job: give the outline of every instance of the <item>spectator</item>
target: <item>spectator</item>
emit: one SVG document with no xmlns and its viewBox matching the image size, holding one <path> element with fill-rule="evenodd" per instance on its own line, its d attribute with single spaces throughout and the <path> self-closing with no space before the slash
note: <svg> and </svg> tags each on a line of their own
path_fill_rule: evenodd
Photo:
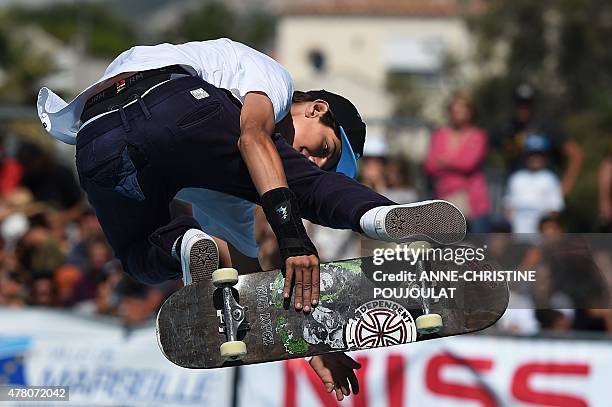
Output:
<svg viewBox="0 0 612 407">
<path fill-rule="evenodd" d="M 565 231 L 563 226 L 558 216 L 554 215 L 549 215 L 541 218 L 538 225 L 540 240 L 537 244 L 532 246 L 527 249 L 521 264 L 521 268 L 528 270 L 535 269 L 543 260 L 543 248 L 555 243 L 562 239 Z"/>
<path fill-rule="evenodd" d="M 487 152 L 488 146 L 487 136 L 485 132 L 474 125 L 475 112 L 473 102 L 465 93 L 457 92 L 452 96 L 449 106 L 450 125 L 436 130 L 432 135 L 431 144 L 424 165 L 426 173 L 433 178 L 436 198 L 448 200 L 460 208 L 468 220 L 469 224 L 469 230 L 473 233 L 483 233 L 488 231 L 488 214 L 490 207 L 488 191 L 485 177 L 482 169 Z"/>
<path fill-rule="evenodd" d="M 20 185 L 23 172 L 23 169 L 20 163 L 16 159 L 5 157 L 4 146 L 4 139 L 3 136 L 0 140 L 0 198 L 5 199 L 11 195 Z"/>
<path fill-rule="evenodd" d="M 361 183 L 380 193 L 384 193 L 387 186 L 385 176 L 385 171 L 386 159 L 382 156 L 363 156 L 361 164 L 361 170 L 359 180 Z"/>
<path fill-rule="evenodd" d="M 56 270 L 53 277 L 54 279 L 54 284 L 56 288 L 57 304 L 62 307 L 72 307 L 75 303 L 75 292 L 77 285 L 83 277 L 83 276 L 80 270 L 74 266 L 70 265 L 63 265 Z"/>
<path fill-rule="evenodd" d="M 61 250 L 60 243 L 52 234 L 43 217 L 30 220 L 31 226 L 27 233 L 23 236 L 17 244 L 16 250 L 16 254 L 20 264 L 26 270 L 35 278 L 53 271 L 63 264 L 64 260 L 64 255 Z"/>
<path fill-rule="evenodd" d="M 30 190 L 36 201 L 44 202 L 56 212 L 49 218 L 54 232 L 59 238 L 64 232 L 65 225 L 69 222 L 78 219 L 82 211 L 83 203 L 81 191 L 72 171 L 67 167 L 56 163 L 49 154 L 34 144 L 26 143 L 21 145 L 17 153 L 18 159 L 23 167 L 22 185 Z"/>
<path fill-rule="evenodd" d="M 33 281 L 31 297 L 32 297 L 32 304 L 38 306 L 45 306 L 50 307 L 56 305 L 55 296 L 55 287 L 54 282 L 52 278 L 52 274 L 48 273 L 40 276 Z"/>
<path fill-rule="evenodd" d="M 576 315 L 573 326 L 573 329 L 581 331 L 589 331 L 612 332 L 612 310 L 608 308 L 600 308 L 596 309 L 576 309 Z"/>
<path fill-rule="evenodd" d="M 380 193 L 384 194 L 387 188 L 387 181 L 385 171 L 388 153 L 388 147 L 385 139 L 381 135 L 367 138 L 364 148 L 364 155 L 361 161 L 359 177 L 359 181 L 363 184 Z"/>
<path fill-rule="evenodd" d="M 539 309 L 535 311 L 535 315 L 541 329 L 551 332 L 568 332 L 571 328 L 572 322 L 569 316 L 562 312 L 558 310 L 546 309 Z"/>
<path fill-rule="evenodd" d="M 24 275 L 16 271 L 8 270 L 0 270 L 0 305 L 10 307 L 24 307 L 26 303 L 28 292 Z"/>
<path fill-rule="evenodd" d="M 87 262 L 86 267 L 83 271 L 83 277 L 76 285 L 74 293 L 76 302 L 95 299 L 98 291 L 98 285 L 102 283 L 106 278 L 106 271 L 105 266 L 112 258 L 112 252 L 110 247 L 104 238 L 93 238 L 87 244 Z"/>
<path fill-rule="evenodd" d="M 66 261 L 69 264 L 75 265 L 80 269 L 85 269 L 87 266 L 87 246 L 89 241 L 93 239 L 104 238 L 102 230 L 98 220 L 93 210 L 87 209 L 89 210 L 84 211 L 78 221 L 78 236 L 67 256 Z"/>
<path fill-rule="evenodd" d="M 514 110 L 511 118 L 497 129 L 492 132 L 492 144 L 495 148 L 500 149 L 506 162 L 506 168 L 509 173 L 516 171 L 524 166 L 522 154 L 528 134 L 539 134 L 546 138 L 549 146 L 551 166 L 555 171 L 560 171 L 564 168 L 561 185 L 564 195 L 568 194 L 572 189 L 581 170 L 583 155 L 581 147 L 574 141 L 567 137 L 562 127 L 557 123 L 549 119 L 541 117 L 534 108 L 536 99 L 535 90 L 528 84 L 524 83 L 517 86 L 514 92 Z"/>
<path fill-rule="evenodd" d="M 156 288 L 138 283 L 126 276 L 119 282 L 116 290 L 120 298 L 118 308 L 118 313 L 128 327 L 130 327 L 141 324 L 154 316 L 156 311 L 161 305 L 164 299 L 162 292 Z"/>
<path fill-rule="evenodd" d="M 526 168 L 513 173 L 509 179 L 505 201 L 506 215 L 512 226 L 512 233 L 529 233 L 534 234 L 538 232 L 538 226 L 540 221 L 544 216 L 560 212 L 564 206 L 562 189 L 558 177 L 548 167 L 548 160 L 549 142 L 547 138 L 538 134 L 529 134 L 524 145 L 525 162 Z"/>
<path fill-rule="evenodd" d="M 392 157 L 387 160 L 385 167 L 385 173 L 387 188 L 383 194 L 395 202 L 402 203 L 408 203 L 418 201 L 418 196 L 414 188 L 410 187 L 409 176 L 409 171 L 406 161 L 399 157 Z"/>
<path fill-rule="evenodd" d="M 612 233 L 612 146 L 600 166 L 598 180 L 599 209 L 600 227 L 601 232 Z"/>
<path fill-rule="evenodd" d="M 116 261 L 118 266 L 108 274 L 107 278 L 97 287 L 97 294 L 95 300 L 95 307 L 94 311 L 98 314 L 109 315 L 117 314 L 118 300 L 116 292 L 118 284 L 124 279 L 123 272 L 118 261 Z"/>
</svg>

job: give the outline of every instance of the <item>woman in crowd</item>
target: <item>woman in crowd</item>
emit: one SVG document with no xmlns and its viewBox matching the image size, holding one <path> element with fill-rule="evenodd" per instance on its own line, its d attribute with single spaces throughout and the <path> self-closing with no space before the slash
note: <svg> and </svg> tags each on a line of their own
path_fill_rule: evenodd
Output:
<svg viewBox="0 0 612 407">
<path fill-rule="evenodd" d="M 474 124 L 475 110 L 471 98 L 464 93 L 458 92 L 452 96 L 448 109 L 450 121 L 449 125 L 438 129 L 432 134 L 431 144 L 425 163 L 425 170 L 434 182 L 436 198 L 450 201 L 457 205 L 465 215 L 469 223 L 469 233 L 485 233 L 488 229 L 488 214 L 490 207 L 487 185 L 483 170 L 483 166 L 488 148 L 488 141 L 486 133 Z"/>
</svg>

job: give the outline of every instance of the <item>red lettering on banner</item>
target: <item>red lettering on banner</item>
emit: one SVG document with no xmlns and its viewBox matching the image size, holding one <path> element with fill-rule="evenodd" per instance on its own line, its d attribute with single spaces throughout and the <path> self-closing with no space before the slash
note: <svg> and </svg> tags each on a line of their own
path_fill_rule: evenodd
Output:
<svg viewBox="0 0 612 407">
<path fill-rule="evenodd" d="M 514 376 L 511 387 L 513 396 L 518 400 L 527 403 L 541 406 L 562 407 L 587 407 L 588 403 L 584 399 L 571 395 L 540 391 L 536 391 L 529 386 L 529 380 L 537 375 L 573 375 L 588 376 L 590 371 L 589 366 L 585 364 L 573 363 L 529 363 L 518 368 Z"/>
<path fill-rule="evenodd" d="M 497 403 L 492 394 L 486 389 L 476 385 L 471 386 L 463 384 L 449 382 L 442 378 L 442 373 L 445 368 L 458 366 L 466 368 L 477 373 L 491 370 L 494 362 L 490 359 L 462 358 L 453 356 L 447 353 L 438 355 L 432 357 L 428 363 L 426 369 L 425 381 L 428 389 L 435 394 L 454 398 L 471 400 L 479 402 L 484 407 L 496 407 Z"/>
<path fill-rule="evenodd" d="M 402 407 L 404 404 L 404 374 L 405 370 L 404 358 L 400 355 L 389 355 L 387 362 L 387 366 L 386 373 L 387 377 L 386 384 L 387 382 L 388 403 L 389 407 Z"/>
<path fill-rule="evenodd" d="M 290 365 L 291 361 L 288 361 L 283 364 L 284 368 L 285 389 L 283 406 L 288 407 L 294 407 L 297 405 L 296 398 L 296 376 L 294 370 L 294 368 Z"/>
<path fill-rule="evenodd" d="M 341 407 L 335 398 L 335 392 L 327 393 L 320 379 L 314 371 L 306 361 L 302 359 L 292 359 L 294 360 L 289 360 L 284 363 L 285 369 L 285 384 L 289 383 L 289 386 L 286 385 L 284 401 L 284 407 L 297 407 L 297 376 L 298 372 L 303 372 L 311 385 L 313 392 L 318 398 L 324 407 Z"/>
</svg>

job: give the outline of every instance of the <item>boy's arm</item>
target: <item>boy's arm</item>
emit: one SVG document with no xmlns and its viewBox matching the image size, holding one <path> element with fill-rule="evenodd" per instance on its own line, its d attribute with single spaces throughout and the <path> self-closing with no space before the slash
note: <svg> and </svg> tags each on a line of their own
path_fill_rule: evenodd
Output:
<svg viewBox="0 0 612 407">
<path fill-rule="evenodd" d="M 279 242 L 279 246 L 286 270 L 284 297 L 289 299 L 292 282 L 295 282 L 295 308 L 309 313 L 311 306 L 318 304 L 319 294 L 319 262 L 316 249 L 308 237 L 303 226 L 296 198 L 289 189 L 280 157 L 271 138 L 275 125 L 273 105 L 269 98 L 263 92 L 248 92 L 244 100 L 240 120 L 241 135 L 238 142 L 239 149 L 248 169 L 252 180 L 262 200 L 262 206 Z"/>
<path fill-rule="evenodd" d="M 251 177 L 260 196 L 273 189 L 288 186 L 281 160 L 271 139 L 275 124 L 272 103 L 268 97 L 262 92 L 250 92 L 245 96 L 240 118 L 240 124 L 241 134 L 239 140 L 239 148 L 248 168 Z"/>
</svg>

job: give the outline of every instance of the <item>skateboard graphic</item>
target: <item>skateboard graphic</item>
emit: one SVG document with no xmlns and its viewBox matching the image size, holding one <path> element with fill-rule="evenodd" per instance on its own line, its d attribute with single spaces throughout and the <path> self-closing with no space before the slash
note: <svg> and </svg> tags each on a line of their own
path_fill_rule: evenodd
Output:
<svg viewBox="0 0 612 407">
<path fill-rule="evenodd" d="M 309 314 L 293 310 L 293 304 L 283 298 L 284 276 L 279 270 L 251 274 L 240 276 L 235 269 L 220 269 L 214 272 L 212 281 L 203 281 L 187 285 L 171 295 L 162 306 L 157 316 L 157 333 L 160 349 L 167 359 L 177 365 L 188 368 L 210 368 L 284 360 L 341 351 L 348 351 L 403 344 L 417 341 L 463 334 L 482 330 L 494 324 L 508 307 L 509 293 L 507 282 L 469 281 L 460 277 L 457 281 L 443 281 L 381 282 L 373 277 L 386 273 L 456 270 L 459 276 L 474 270 L 490 270 L 495 268 L 485 262 L 468 262 L 461 266 L 444 260 L 386 263 L 381 266 L 374 265 L 373 256 L 320 264 L 320 302 Z M 376 287 L 385 287 L 387 293 L 430 293 L 421 295 L 385 298 L 375 296 Z M 430 248 L 426 242 L 414 242 L 410 247 Z M 452 298 L 437 294 L 454 290 Z"/>
</svg>

